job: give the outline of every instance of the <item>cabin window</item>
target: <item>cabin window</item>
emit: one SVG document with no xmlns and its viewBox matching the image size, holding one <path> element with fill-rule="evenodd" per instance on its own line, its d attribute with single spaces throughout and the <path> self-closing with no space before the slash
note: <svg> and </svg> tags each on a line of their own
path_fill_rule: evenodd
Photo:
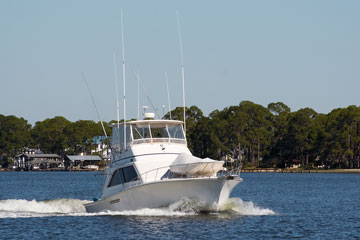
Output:
<svg viewBox="0 0 360 240">
<path fill-rule="evenodd" d="M 167 130 L 166 127 L 151 127 L 151 132 L 152 138 L 169 138 L 169 135 Z"/>
<path fill-rule="evenodd" d="M 135 181 L 139 179 L 134 167 L 132 166 L 128 166 L 130 167 L 126 167 L 122 169 L 124 176 L 125 182 Z"/>
<path fill-rule="evenodd" d="M 124 183 L 124 179 L 122 171 L 116 170 L 113 175 L 111 180 L 108 186 L 109 187 L 115 186 L 120 184 Z"/>
<path fill-rule="evenodd" d="M 180 125 L 171 125 L 173 126 L 169 126 L 168 129 L 169 133 L 171 138 L 184 139 L 184 135 L 183 133 L 182 126 Z"/>
<path fill-rule="evenodd" d="M 150 138 L 150 132 L 149 127 L 148 125 L 139 127 L 140 126 L 132 125 L 133 135 L 134 140 L 148 138 Z"/>
</svg>

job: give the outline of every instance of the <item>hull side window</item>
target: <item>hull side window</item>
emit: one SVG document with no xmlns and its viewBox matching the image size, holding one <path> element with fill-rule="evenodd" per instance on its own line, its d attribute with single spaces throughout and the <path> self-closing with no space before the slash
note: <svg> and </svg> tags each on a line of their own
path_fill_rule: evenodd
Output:
<svg viewBox="0 0 360 240">
<path fill-rule="evenodd" d="M 118 170 L 116 170 L 113 175 L 111 180 L 108 186 L 109 187 L 110 187 L 121 184 L 125 181 L 123 181 L 123 176 L 122 172 L 121 172 Z"/>
<path fill-rule="evenodd" d="M 123 174 L 124 176 L 125 182 L 135 181 L 139 179 L 137 174 L 133 166 L 128 166 L 130 167 L 126 167 L 121 170 L 123 170 Z"/>
</svg>

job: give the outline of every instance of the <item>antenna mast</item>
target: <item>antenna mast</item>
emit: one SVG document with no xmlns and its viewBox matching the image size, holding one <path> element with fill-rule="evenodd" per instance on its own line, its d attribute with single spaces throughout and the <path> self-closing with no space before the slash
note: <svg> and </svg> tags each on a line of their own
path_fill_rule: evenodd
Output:
<svg viewBox="0 0 360 240">
<path fill-rule="evenodd" d="M 172 119 L 171 112 L 170 99 L 169 88 L 168 81 L 168 77 L 167 72 L 165 72 L 166 82 L 167 87 L 168 101 L 168 105 L 170 117 L 170 121 Z"/>
<path fill-rule="evenodd" d="M 180 44 L 181 58 L 181 65 L 182 77 L 182 81 L 183 99 L 183 105 L 184 111 L 183 109 L 184 125 L 184 129 L 186 135 L 186 111 L 185 96 L 185 92 L 184 75 L 184 71 L 183 54 L 182 41 L 180 28 L 179 15 L 178 11 L 176 11 L 177 19 L 178 28 Z"/>
<path fill-rule="evenodd" d="M 121 10 L 121 24 L 122 42 L 122 60 L 123 78 L 123 97 L 124 113 L 123 111 L 124 119 L 124 150 L 126 150 L 126 90 L 125 69 L 125 62 L 124 45 L 124 41 L 123 24 L 123 20 L 122 7 Z"/>
<path fill-rule="evenodd" d="M 113 54 L 114 60 L 114 67 L 115 75 L 116 91 L 116 98 L 117 102 L 116 106 L 117 114 L 117 126 L 119 127 L 120 118 L 119 109 L 119 105 L 118 88 L 118 80 L 117 73 L 116 58 L 115 54 Z"/>
<path fill-rule="evenodd" d="M 137 118 L 139 121 L 140 117 L 140 104 L 139 106 L 140 102 L 140 97 L 139 97 L 140 95 L 139 94 L 140 80 L 139 72 L 137 72 L 138 87 L 137 98 L 138 96 L 137 103 L 138 101 L 137 112 Z"/>
</svg>

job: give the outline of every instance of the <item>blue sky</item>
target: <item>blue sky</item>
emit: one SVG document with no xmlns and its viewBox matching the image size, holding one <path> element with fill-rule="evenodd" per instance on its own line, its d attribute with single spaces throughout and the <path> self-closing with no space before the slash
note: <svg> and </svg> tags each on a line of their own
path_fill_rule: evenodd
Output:
<svg viewBox="0 0 360 240">
<path fill-rule="evenodd" d="M 106 122 L 116 118 L 116 99 L 113 54 L 117 56 L 119 83 L 119 93 L 122 93 L 121 38 L 120 8 L 123 9 L 127 85 L 127 118 L 137 118 L 137 82 L 135 74 L 139 70 L 141 80 L 154 103 L 162 114 L 162 106 L 167 104 L 165 72 L 168 72 L 172 108 L 182 105 L 180 51 L 175 10 L 179 10 L 184 54 L 186 100 L 187 106 L 196 105 L 207 115 L 213 110 L 239 104 L 242 100 L 249 100 L 264 106 L 271 102 L 282 101 L 294 111 L 308 106 L 318 112 L 327 113 L 335 108 L 359 105 L 360 99 L 360 1 L 306 1 L 259 1 L 100 1 L 78 0 L 48 1 L 0 0 L 0 114 L 22 117 L 32 123 L 56 116 L 63 116 L 72 121 L 83 119 L 98 120 L 85 84 L 81 76 L 81 71 L 85 74 L 95 98 L 102 117 Z M 150 105 L 141 89 L 141 105 Z"/>
</svg>

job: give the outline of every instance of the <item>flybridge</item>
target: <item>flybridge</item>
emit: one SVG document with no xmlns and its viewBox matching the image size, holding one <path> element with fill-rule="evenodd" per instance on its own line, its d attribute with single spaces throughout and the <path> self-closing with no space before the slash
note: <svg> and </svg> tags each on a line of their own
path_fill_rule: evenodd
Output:
<svg viewBox="0 0 360 240">
<path fill-rule="evenodd" d="M 183 127 L 182 125 L 182 121 L 172 120 L 140 120 L 136 121 L 132 121 L 124 123 L 116 124 L 111 125 L 113 129 L 112 140 L 112 148 L 116 151 L 122 151 L 126 150 L 130 146 L 137 144 L 150 143 L 169 143 L 182 144 L 186 145 L 186 140 Z M 124 130 L 124 125 L 125 127 L 126 141 L 125 145 L 123 140 Z"/>
</svg>

